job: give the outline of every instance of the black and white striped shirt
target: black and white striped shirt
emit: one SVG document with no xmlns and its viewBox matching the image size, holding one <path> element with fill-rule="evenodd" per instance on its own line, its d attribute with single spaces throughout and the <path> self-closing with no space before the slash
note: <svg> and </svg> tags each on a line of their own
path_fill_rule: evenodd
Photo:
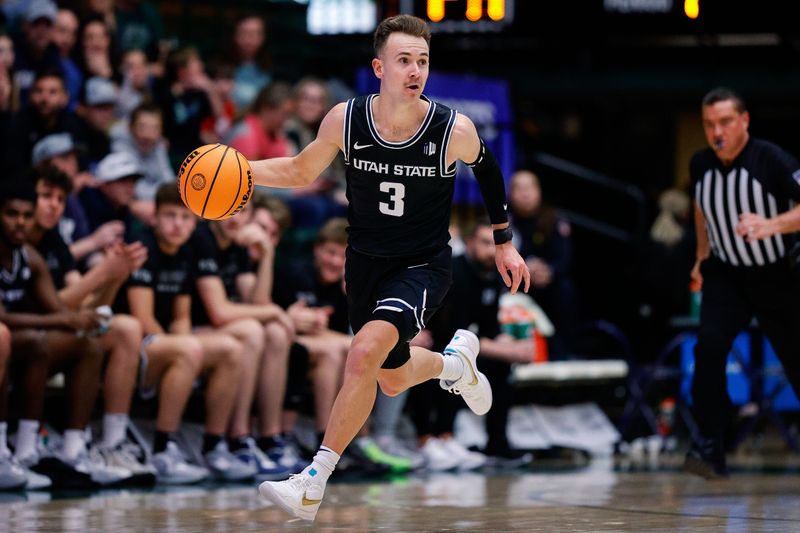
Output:
<svg viewBox="0 0 800 533">
<path fill-rule="evenodd" d="M 797 235 L 775 235 L 769 238 L 749 243 L 734 231 L 741 213 L 754 213 L 767 218 L 772 218 L 791 209 L 796 203 L 800 203 L 800 163 L 793 157 L 774 144 L 761 140 L 751 138 L 743 150 L 729 167 L 724 166 L 709 147 L 695 154 L 691 161 L 690 170 L 695 199 L 706 219 L 706 230 L 713 255 L 727 264 L 738 267 L 761 266 L 777 262 L 785 256 Z"/>
</svg>

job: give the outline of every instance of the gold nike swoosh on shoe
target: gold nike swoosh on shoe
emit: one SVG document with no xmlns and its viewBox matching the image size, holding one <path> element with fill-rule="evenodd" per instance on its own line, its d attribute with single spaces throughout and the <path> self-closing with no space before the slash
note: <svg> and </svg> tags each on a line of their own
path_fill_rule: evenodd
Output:
<svg viewBox="0 0 800 533">
<path fill-rule="evenodd" d="M 456 350 L 456 353 L 461 357 L 463 361 L 469 368 L 473 378 L 469 385 L 475 386 L 479 383 L 476 371 L 471 362 L 469 358 L 465 356 L 460 352 Z"/>
<path fill-rule="evenodd" d="M 470 360 L 468 358 L 464 358 L 466 362 L 468 365 L 473 377 L 472 382 L 469 384 L 473 386 L 478 384 L 479 382 L 477 376 L 476 370 L 474 369 L 472 364 Z"/>
<path fill-rule="evenodd" d="M 470 367 L 473 377 L 473 381 L 469 384 L 473 386 L 475 385 L 478 385 L 479 382 L 476 374 L 470 365 Z"/>
<path fill-rule="evenodd" d="M 303 506 L 314 505 L 321 503 L 321 499 L 307 499 L 305 491 L 301 502 Z"/>
</svg>

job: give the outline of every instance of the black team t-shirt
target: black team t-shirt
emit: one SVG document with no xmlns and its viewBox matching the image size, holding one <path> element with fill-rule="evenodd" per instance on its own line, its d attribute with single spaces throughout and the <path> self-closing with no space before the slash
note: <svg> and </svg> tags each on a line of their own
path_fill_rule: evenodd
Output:
<svg viewBox="0 0 800 533">
<path fill-rule="evenodd" d="M 256 272 L 257 264 L 250 259 L 247 249 L 233 243 L 225 249 L 221 249 L 208 224 L 203 222 L 196 229 L 190 241 L 190 245 L 193 255 L 196 280 L 211 276 L 218 277 L 222 280 L 228 299 L 233 302 L 242 302 L 236 283 L 239 274 Z M 192 323 L 197 326 L 210 324 L 210 320 L 205 306 L 197 290 L 197 282 L 192 284 Z"/>
<path fill-rule="evenodd" d="M 322 284 L 319 279 L 312 263 L 298 261 L 289 264 L 276 275 L 276 280 L 273 287 L 273 300 L 284 309 L 301 299 L 305 300 L 308 307 L 332 307 L 333 311 L 329 319 L 329 329 L 343 333 L 349 333 L 349 326 L 346 296 L 343 289 L 341 281 L 333 284 Z"/>
<path fill-rule="evenodd" d="M 194 274 L 191 249 L 186 243 L 180 247 L 174 256 L 166 254 L 158 247 L 155 235 L 151 230 L 146 230 L 140 237 L 141 242 L 148 248 L 148 258 L 144 265 L 132 273 L 129 279 L 128 287 L 148 287 L 154 290 L 154 316 L 163 329 L 168 330 L 174 318 L 174 303 L 177 296 L 191 293 L 191 286 L 194 282 Z M 127 307 L 127 298 L 123 298 L 125 304 Z"/>
<path fill-rule="evenodd" d="M 65 287 L 65 275 L 69 272 L 77 269 L 77 265 L 68 247 L 57 229 L 51 229 L 44 233 L 40 241 L 36 247 L 37 251 L 42 255 L 50 272 L 55 286 L 58 291 Z"/>
</svg>

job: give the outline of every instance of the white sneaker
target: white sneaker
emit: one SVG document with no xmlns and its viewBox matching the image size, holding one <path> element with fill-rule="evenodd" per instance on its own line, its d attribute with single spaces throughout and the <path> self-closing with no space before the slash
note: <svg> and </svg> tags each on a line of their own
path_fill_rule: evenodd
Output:
<svg viewBox="0 0 800 533">
<path fill-rule="evenodd" d="M 51 478 L 33 471 L 31 467 L 36 465 L 40 459 L 40 455 L 36 452 L 23 458 L 14 457 L 14 460 L 20 464 L 25 469 L 26 481 L 25 490 L 38 490 L 48 488 L 52 486 L 52 482 Z"/>
<path fill-rule="evenodd" d="M 195 465 L 189 463 L 186 458 L 178 447 L 176 443 L 169 441 L 165 450 L 153 455 L 153 465 L 156 469 L 157 473 L 157 480 L 162 483 L 171 484 L 189 484 L 201 481 L 208 477 L 209 473 L 205 468 Z"/>
<path fill-rule="evenodd" d="M 314 520 L 323 497 L 325 488 L 325 482 L 320 482 L 315 470 L 309 467 L 298 474 L 294 474 L 286 480 L 278 482 L 266 481 L 260 484 L 258 489 L 261 496 L 295 517 L 310 521 Z"/>
<path fill-rule="evenodd" d="M 129 470 L 132 474 L 132 479 L 128 482 L 135 483 L 154 483 L 157 472 L 154 466 L 146 460 L 138 445 L 128 442 L 122 442 L 112 448 L 101 447 L 99 448 L 108 465 L 119 467 Z"/>
<path fill-rule="evenodd" d="M 88 452 L 82 452 L 74 460 L 69 460 L 62 456 L 62 461 L 73 468 L 77 472 L 89 475 L 92 481 L 101 485 L 109 485 L 121 482 L 129 479 L 133 477 L 133 473 L 128 469 L 108 464 L 105 457 L 100 449 L 93 445 Z"/>
<path fill-rule="evenodd" d="M 222 438 L 213 449 L 204 454 L 204 460 L 207 467 L 216 478 L 226 480 L 241 480 L 251 478 L 255 476 L 257 472 L 257 468 L 255 464 L 242 461 L 237 456 L 230 452 L 226 442 Z"/>
<path fill-rule="evenodd" d="M 26 481 L 25 490 L 39 490 L 48 488 L 52 486 L 52 480 L 48 476 L 37 473 L 27 467 L 24 467 L 26 476 Z"/>
<path fill-rule="evenodd" d="M 22 488 L 26 486 L 27 480 L 26 469 L 13 457 L 9 451 L 4 450 L 0 452 L 0 490 L 6 490 Z"/>
<path fill-rule="evenodd" d="M 464 471 L 475 470 L 484 466 L 487 461 L 487 457 L 482 453 L 470 451 L 453 438 L 441 440 L 443 448 L 451 455 L 459 459 L 458 469 Z"/>
<path fill-rule="evenodd" d="M 464 364 L 464 369 L 460 378 L 454 381 L 440 380 L 440 386 L 450 392 L 461 395 L 469 408 L 477 415 L 485 415 L 492 406 L 492 391 L 488 380 L 484 374 L 478 371 L 476 361 L 480 348 L 479 341 L 476 335 L 467 330 L 458 329 L 453 338 L 443 351 L 443 356 L 460 356 Z"/>
<path fill-rule="evenodd" d="M 438 438 L 432 437 L 427 440 L 424 445 L 420 448 L 420 452 L 425 460 L 425 467 L 430 471 L 440 472 L 457 469 L 459 465 L 459 458 L 451 454 L 444 446 L 442 441 Z"/>
<path fill-rule="evenodd" d="M 246 439 L 247 447 L 233 452 L 237 459 L 246 464 L 252 464 L 256 469 L 256 479 L 260 481 L 285 479 L 296 471 L 275 462 L 263 451 L 258 447 L 255 441 L 251 436 Z"/>
</svg>

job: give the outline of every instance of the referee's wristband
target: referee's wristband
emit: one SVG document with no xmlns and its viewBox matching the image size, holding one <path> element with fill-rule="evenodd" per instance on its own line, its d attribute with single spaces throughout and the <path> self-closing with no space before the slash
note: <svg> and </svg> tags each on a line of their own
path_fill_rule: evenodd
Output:
<svg viewBox="0 0 800 533">
<path fill-rule="evenodd" d="M 503 229 L 497 229 L 493 231 L 493 236 L 495 245 L 499 245 L 507 243 L 512 240 L 512 231 L 510 226 Z"/>
</svg>

